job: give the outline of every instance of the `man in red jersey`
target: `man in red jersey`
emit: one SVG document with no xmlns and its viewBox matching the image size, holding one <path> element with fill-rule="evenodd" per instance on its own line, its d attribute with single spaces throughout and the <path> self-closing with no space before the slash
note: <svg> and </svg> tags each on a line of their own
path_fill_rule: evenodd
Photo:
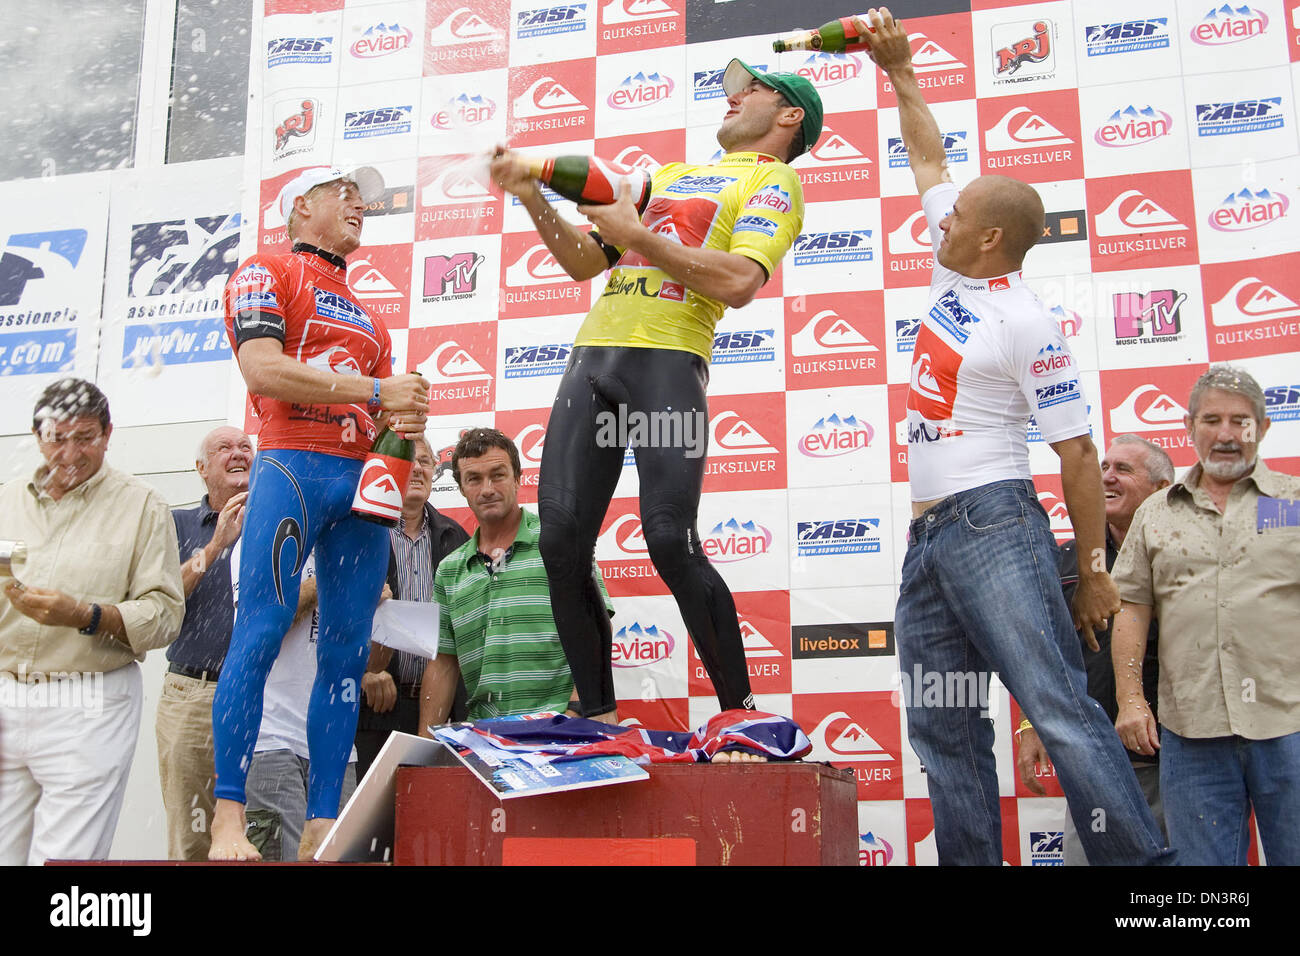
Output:
<svg viewBox="0 0 1300 956">
<path fill-rule="evenodd" d="M 342 779 L 356 725 L 360 682 L 365 669 L 372 618 L 384 580 L 388 537 L 383 527 L 352 515 L 351 506 L 365 456 L 384 423 L 408 435 L 421 433 L 428 406 L 428 385 L 419 374 L 392 375 L 389 332 L 356 301 L 346 283 L 346 256 L 358 248 L 366 203 L 381 188 L 378 173 L 367 166 L 351 174 L 322 166 L 303 171 L 283 188 L 279 201 L 293 245 L 291 254 L 257 254 L 241 264 L 225 289 L 227 329 L 261 426 L 244 525 L 240 580 L 240 608 L 213 707 L 217 801 L 212 826 L 210 859 L 260 859 L 245 835 L 244 780 L 258 732 L 265 681 L 296 608 L 303 562 L 314 546 L 321 618 L 317 644 L 318 667 L 308 712 L 310 762 L 307 819 L 298 856 L 309 860 L 338 813 Z"/>
</svg>

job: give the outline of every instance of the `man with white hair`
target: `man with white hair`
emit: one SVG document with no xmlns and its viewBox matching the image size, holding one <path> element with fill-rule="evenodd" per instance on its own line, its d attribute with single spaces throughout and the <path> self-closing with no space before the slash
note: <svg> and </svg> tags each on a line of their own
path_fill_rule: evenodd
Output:
<svg viewBox="0 0 1300 956">
<path fill-rule="evenodd" d="M 1114 570 L 1123 604 L 1115 623 L 1112 650 L 1119 710 L 1116 727 L 1128 750 L 1150 756 L 1160 749 L 1160 783 L 1170 841 L 1188 865 L 1246 865 L 1252 808 L 1269 864 L 1300 865 L 1300 647 L 1294 623 L 1300 600 L 1300 478 L 1272 471 L 1258 456 L 1258 446 L 1270 427 L 1263 391 L 1248 372 L 1218 364 L 1197 379 L 1184 422 L 1199 459 L 1183 479 L 1145 501 L 1136 512 Z M 1159 621 L 1159 729 L 1142 687 L 1144 653 L 1148 627 L 1153 615 Z"/>
</svg>

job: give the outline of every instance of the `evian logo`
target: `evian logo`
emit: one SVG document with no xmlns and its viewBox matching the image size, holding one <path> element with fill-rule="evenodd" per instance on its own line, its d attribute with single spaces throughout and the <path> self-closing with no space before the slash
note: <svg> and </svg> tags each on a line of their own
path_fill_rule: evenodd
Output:
<svg viewBox="0 0 1300 956">
<path fill-rule="evenodd" d="M 388 24 L 378 23 L 367 28 L 359 39 L 354 42 L 350 48 L 351 56 L 368 59 L 386 56 L 408 49 L 413 38 L 413 32 L 397 23 Z"/>
<path fill-rule="evenodd" d="M 1001 151 L 1072 144 L 1073 140 L 1029 107 L 1017 106 L 1008 111 L 994 126 L 985 132 L 985 145 L 989 151 Z"/>
<path fill-rule="evenodd" d="M 368 300 L 402 298 L 402 292 L 375 266 L 367 259 L 362 258 L 348 264 L 347 281 L 350 288 L 359 298 Z"/>
<path fill-rule="evenodd" d="M 751 520 L 741 522 L 733 517 L 717 524 L 702 538 L 701 545 L 706 556 L 714 563 L 729 563 L 745 560 L 768 553 L 771 548 L 773 537 L 771 530 Z"/>
<path fill-rule="evenodd" d="M 1110 411 L 1111 429 L 1112 433 L 1122 433 L 1161 430 L 1176 430 L 1184 428 L 1183 417 L 1188 414 L 1185 408 L 1157 386 L 1149 383 L 1137 387 L 1116 407 Z"/>
<path fill-rule="evenodd" d="M 930 231 L 923 210 L 918 210 L 887 236 L 890 252 L 895 255 L 931 254 L 933 250 L 930 241 Z"/>
<path fill-rule="evenodd" d="M 460 382 L 474 380 L 489 380 L 493 377 L 480 363 L 454 340 L 446 340 L 438 345 L 427 361 L 425 375 L 431 381 L 437 383 Z"/>
<path fill-rule="evenodd" d="M 506 269 L 506 284 L 513 286 L 523 286 L 564 282 L 572 281 L 568 275 L 551 254 L 544 244 L 539 243 L 530 247 L 513 263 Z"/>
<path fill-rule="evenodd" d="M 1226 3 L 1220 7 L 1211 10 L 1190 30 L 1190 39 L 1201 45 L 1216 46 L 1236 43 L 1261 35 L 1267 31 L 1269 20 L 1265 14 L 1246 5 L 1235 8 Z"/>
<path fill-rule="evenodd" d="M 1140 109 L 1130 104 L 1123 108 L 1115 110 L 1097 130 L 1094 138 L 1097 143 L 1105 147 L 1125 147 L 1148 143 L 1170 134 L 1172 127 L 1172 116 L 1148 105 Z"/>
<path fill-rule="evenodd" d="M 1073 364 L 1072 358 L 1068 350 L 1063 346 L 1057 346 L 1050 343 L 1041 349 L 1031 367 L 1031 374 L 1037 377 L 1043 377 L 1050 376 L 1070 368 Z"/>
<path fill-rule="evenodd" d="M 611 0 L 601 8 L 602 21 L 607 25 L 612 25 L 642 20 L 667 18 L 677 16 L 676 11 L 663 0 Z"/>
<path fill-rule="evenodd" d="M 813 753 L 815 757 L 837 761 L 890 761 L 896 758 L 871 737 L 867 730 L 843 711 L 835 711 L 823 718 L 808 736 L 814 748 Z"/>
<path fill-rule="evenodd" d="M 777 449 L 772 445 L 747 421 L 734 411 L 727 410 L 719 413 L 710 421 L 710 432 L 712 439 L 711 456 L 766 454 L 777 454 Z"/>
<path fill-rule="evenodd" d="M 458 7 L 430 30 L 429 44 L 433 46 L 449 46 L 503 39 L 503 33 L 486 22 L 475 12 L 468 7 Z"/>
<path fill-rule="evenodd" d="M 513 103 L 514 115 L 519 118 L 536 117 L 555 113 L 585 111 L 589 108 L 556 79 L 550 76 L 543 76 L 532 83 Z"/>
<path fill-rule="evenodd" d="M 879 351 L 856 326 L 832 309 L 825 309 L 815 314 L 792 338 L 791 348 L 794 356 L 799 357 L 855 352 L 871 353 Z"/>
<path fill-rule="evenodd" d="M 614 633 L 611 651 L 611 663 L 613 667 L 630 668 L 668 660 L 675 645 L 675 640 L 669 632 L 659 629 L 656 625 L 642 626 L 638 621 L 620 628 Z"/>
<path fill-rule="evenodd" d="M 870 164 L 872 160 L 860 149 L 840 133 L 828 126 L 823 126 L 823 131 L 815 147 L 809 152 L 798 158 L 793 164 L 797 168 L 812 166 L 830 166 Z"/>
<path fill-rule="evenodd" d="M 1121 192 L 1096 218 L 1096 235 L 1101 236 L 1113 236 L 1161 232 L 1184 231 L 1189 228 L 1157 203 L 1136 189 L 1128 189 Z"/>
<path fill-rule="evenodd" d="M 672 79 L 657 72 L 646 73 L 641 70 L 621 81 L 607 97 L 607 104 L 614 109 L 625 110 L 640 109 L 664 102 L 670 97 L 675 87 Z"/>
<path fill-rule="evenodd" d="M 853 414 L 843 416 L 833 413 L 817 420 L 801 438 L 798 444 L 799 451 L 807 457 L 818 458 L 837 457 L 868 448 L 874 436 L 874 430 L 868 422 L 858 420 Z"/>
<path fill-rule="evenodd" d="M 447 102 L 442 108 L 434 112 L 430 121 L 433 128 L 442 131 L 448 131 L 482 125 L 493 118 L 497 108 L 495 102 L 480 94 L 471 95 L 462 93 Z"/>
<path fill-rule="evenodd" d="M 1208 221 L 1213 229 L 1228 232 L 1240 232 L 1262 227 L 1281 219 L 1288 213 L 1289 201 L 1286 195 L 1279 192 L 1272 192 L 1265 188 L 1256 193 L 1247 187 L 1228 196 L 1209 214 Z"/>
<path fill-rule="evenodd" d="M 856 80 L 862 71 L 861 60 L 855 54 L 833 54 L 818 52 L 807 57 L 794 71 L 820 88 L 829 87 Z"/>
<path fill-rule="evenodd" d="M 878 866 L 889 865 L 896 853 L 889 842 L 873 833 L 860 834 L 859 855 L 859 866 Z"/>
<path fill-rule="evenodd" d="M 1300 304 L 1257 277 L 1250 276 L 1238 280 L 1220 300 L 1211 305 L 1211 315 L 1213 324 L 1221 327 L 1255 323 L 1278 319 L 1300 319 Z"/>
</svg>

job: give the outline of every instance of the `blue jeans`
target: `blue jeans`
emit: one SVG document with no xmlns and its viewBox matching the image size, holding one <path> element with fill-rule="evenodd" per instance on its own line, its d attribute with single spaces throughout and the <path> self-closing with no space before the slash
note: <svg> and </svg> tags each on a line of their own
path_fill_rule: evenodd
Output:
<svg viewBox="0 0 1300 956">
<path fill-rule="evenodd" d="M 1190 865 L 1246 866 L 1249 841 L 1249 815 L 1252 807 L 1268 865 L 1300 865 L 1300 732 L 1270 739 L 1252 740 L 1236 736 L 1208 738 L 1184 738 L 1161 726 L 1161 789 L 1165 796 L 1165 816 L 1172 844 L 1178 849 L 1180 862 Z"/>
<path fill-rule="evenodd" d="M 1000 804 L 988 703 L 969 691 L 971 687 L 988 688 L 989 671 L 996 671 L 1038 732 L 1054 764 L 1091 864 L 1172 863 L 1116 732 L 1099 705 L 1087 696 L 1080 646 L 1058 579 L 1055 543 L 1031 482 L 1022 480 L 993 482 L 946 498 L 911 523 L 895 622 L 911 744 L 926 768 L 940 864 L 999 865 L 1002 860 Z"/>
</svg>

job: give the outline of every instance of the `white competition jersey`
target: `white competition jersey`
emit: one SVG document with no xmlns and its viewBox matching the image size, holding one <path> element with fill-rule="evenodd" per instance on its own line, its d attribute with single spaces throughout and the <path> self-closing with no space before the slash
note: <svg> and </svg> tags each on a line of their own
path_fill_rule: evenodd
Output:
<svg viewBox="0 0 1300 956">
<path fill-rule="evenodd" d="M 959 191 L 953 183 L 942 183 L 929 189 L 922 200 L 936 254 L 928 310 L 919 330 L 914 348 L 907 405 L 909 479 L 912 501 L 930 501 L 1000 480 L 1031 477 L 1026 435 L 1028 419 L 1033 414 L 1047 443 L 1090 433 L 1085 402 L 1078 378 L 1078 369 L 1058 325 L 1034 293 L 1023 284 L 1020 273 L 989 279 L 969 279 L 939 265 L 937 252 L 942 236 L 939 224 L 951 210 Z"/>
<path fill-rule="evenodd" d="M 254 753 L 289 749 L 298 757 L 309 759 L 307 735 L 307 713 L 311 691 L 317 670 L 316 653 L 319 611 L 316 606 L 310 617 L 291 625 L 282 642 L 280 650 L 266 682 L 263 699 L 263 713 Z M 232 597 L 238 615 L 240 543 L 231 550 Z M 303 567 L 302 580 L 315 577 L 314 553 L 308 555 Z M 349 763 L 357 760 L 354 748 L 349 757 Z"/>
</svg>

